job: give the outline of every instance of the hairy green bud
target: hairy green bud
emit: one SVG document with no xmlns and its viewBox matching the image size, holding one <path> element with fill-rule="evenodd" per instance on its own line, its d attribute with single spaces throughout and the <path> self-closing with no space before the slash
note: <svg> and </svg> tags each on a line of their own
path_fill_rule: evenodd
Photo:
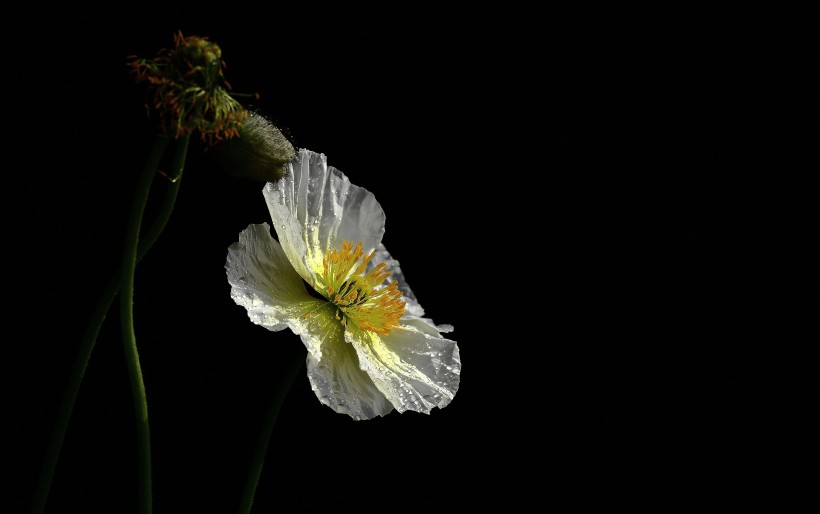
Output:
<svg viewBox="0 0 820 514">
<path fill-rule="evenodd" d="M 237 177 L 260 182 L 275 182 L 284 176 L 286 165 L 295 157 L 295 149 L 279 129 L 261 115 L 255 113 L 251 113 L 238 129 L 238 137 L 225 141 L 214 147 L 211 151 L 215 153 L 225 171 L 230 175 Z"/>
</svg>

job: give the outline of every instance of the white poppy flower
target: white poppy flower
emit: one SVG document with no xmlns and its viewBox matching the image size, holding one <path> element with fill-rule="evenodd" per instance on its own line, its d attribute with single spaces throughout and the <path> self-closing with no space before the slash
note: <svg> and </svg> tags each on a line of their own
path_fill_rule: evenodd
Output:
<svg viewBox="0 0 820 514">
<path fill-rule="evenodd" d="M 287 327 L 300 336 L 308 351 L 307 370 L 312 388 L 322 403 L 357 420 L 387 415 L 392 409 L 428 413 L 433 407 L 446 407 L 459 389 L 460 361 L 457 343 L 440 335 L 453 330 L 449 325 L 437 326 L 423 316 L 424 312 L 406 283 L 398 264 L 381 244 L 386 216 L 372 193 L 351 183 L 343 173 L 327 165 L 325 156 L 302 149 L 288 168 L 286 176 L 276 183 L 268 183 L 263 190 L 279 241 L 272 238 L 268 224 L 252 225 L 240 233 L 239 241 L 229 247 L 226 267 L 233 300 L 247 309 L 250 320 L 275 332 Z M 305 284 L 316 293 L 310 294 Z"/>
</svg>

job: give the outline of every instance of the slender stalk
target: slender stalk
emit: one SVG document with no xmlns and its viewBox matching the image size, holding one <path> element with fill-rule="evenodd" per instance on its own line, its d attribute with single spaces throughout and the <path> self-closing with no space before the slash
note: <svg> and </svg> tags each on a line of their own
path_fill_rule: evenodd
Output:
<svg viewBox="0 0 820 514">
<path fill-rule="evenodd" d="M 148 230 L 145 231 L 145 235 L 140 237 L 138 248 L 137 262 L 139 262 L 148 252 L 157 240 L 167 224 L 173 211 L 180 185 L 187 157 L 187 152 L 189 145 L 190 135 L 185 135 L 177 142 L 171 172 L 169 176 L 171 179 L 167 188 L 165 198 L 156 218 Z M 121 284 L 121 279 L 116 282 Z"/>
<path fill-rule="evenodd" d="M 143 215 L 151 185 L 156 171 L 147 167 L 139 181 L 128 223 L 122 266 L 122 281 L 120 299 L 121 332 L 131 387 L 137 427 L 139 486 L 138 504 L 141 514 L 152 514 L 152 504 L 151 455 L 147 400 L 134 330 L 133 309 L 134 275 L 137 261 L 139 234 Z M 179 144 L 186 150 L 190 136 L 184 135 Z"/>
<path fill-rule="evenodd" d="M 238 514 L 250 514 L 253 501 L 260 477 L 271 436 L 281 407 L 291 386 L 299 372 L 304 366 L 305 356 L 301 355 L 293 361 L 282 378 L 280 386 L 275 393 L 271 407 L 266 416 L 254 454 L 244 489 Z"/>
<path fill-rule="evenodd" d="M 41 470 L 32 507 L 31 514 L 43 514 L 67 429 L 85 372 L 99 332 L 114 299 L 119 291 L 122 280 L 121 268 L 118 269 L 106 285 L 84 333 L 80 348 L 69 378 L 69 383 L 63 395 L 52 434 Z M 171 176 L 176 177 L 167 187 L 163 203 L 156 218 L 139 242 L 137 260 L 141 260 L 151 248 L 165 228 L 173 210 L 177 196 L 188 147 L 188 139 L 177 144 L 173 167 Z M 159 138 L 152 149 L 146 164 L 146 168 L 156 169 L 169 140 L 168 138 Z"/>
</svg>

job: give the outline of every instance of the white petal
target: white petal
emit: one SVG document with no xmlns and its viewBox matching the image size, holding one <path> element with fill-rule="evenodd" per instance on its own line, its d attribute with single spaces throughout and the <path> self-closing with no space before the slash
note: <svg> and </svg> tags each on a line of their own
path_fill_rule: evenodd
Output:
<svg viewBox="0 0 820 514">
<path fill-rule="evenodd" d="M 293 320 L 292 329 L 299 334 L 309 351 L 307 359 L 307 370 L 312 389 L 320 401 L 337 412 L 346 414 L 357 420 L 368 419 L 378 416 L 384 416 L 393 410 L 393 406 L 378 389 L 368 375 L 359 367 L 359 360 L 354 348 L 344 340 L 344 331 L 339 321 L 335 319 L 335 307 L 328 305 L 313 312 L 309 318 Z"/>
<path fill-rule="evenodd" d="M 409 324 L 415 328 L 427 334 L 437 337 L 441 337 L 441 333 L 449 333 L 454 331 L 453 325 L 446 324 L 436 325 L 431 319 L 409 316 L 401 318 L 402 323 Z"/>
<path fill-rule="evenodd" d="M 427 413 L 434 407 L 442 408 L 448 405 L 458 390 L 461 366 L 457 342 L 440 337 L 430 324 L 421 319 L 408 317 L 401 320 L 401 326 L 385 336 L 348 328 L 345 333 L 345 339 L 353 345 L 359 357 L 360 365 L 370 376 L 379 389 L 400 413 L 409 410 Z"/>
<path fill-rule="evenodd" d="M 286 327 L 286 321 L 290 318 L 296 318 L 315 306 L 319 301 L 309 295 L 300 276 L 294 270 L 280 246 L 270 234 L 270 227 L 266 224 L 250 225 L 240 233 L 239 241 L 229 246 L 226 267 L 228 280 L 231 286 L 231 296 L 237 304 L 246 308 L 252 321 L 273 331 L 281 330 Z"/>
<path fill-rule="evenodd" d="M 385 263 L 390 274 L 385 280 L 383 285 L 388 285 L 393 279 L 398 282 L 397 287 L 401 292 L 406 305 L 405 314 L 420 317 L 424 315 L 424 311 L 406 281 L 399 265 L 399 261 L 393 259 L 383 244 L 379 244 L 374 256 L 368 266 L 368 270 L 376 266 L 381 263 Z"/>
<path fill-rule="evenodd" d="M 315 285 L 314 272 L 321 272 L 323 259 L 328 249 L 340 249 L 343 241 L 362 242 L 365 253 L 373 250 L 380 244 L 384 231 L 385 215 L 374 195 L 365 189 L 351 184 L 348 178 L 338 170 L 328 166 L 324 155 L 301 149 L 292 163 L 288 165 L 287 176 L 275 183 L 268 183 L 263 190 L 279 241 L 295 269 L 311 286 Z"/>
</svg>

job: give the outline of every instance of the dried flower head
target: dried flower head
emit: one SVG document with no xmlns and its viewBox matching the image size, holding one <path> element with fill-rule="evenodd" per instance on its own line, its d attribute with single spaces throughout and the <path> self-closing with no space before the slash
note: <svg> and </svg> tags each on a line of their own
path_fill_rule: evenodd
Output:
<svg viewBox="0 0 820 514">
<path fill-rule="evenodd" d="M 218 141 L 238 136 L 238 129 L 249 113 L 228 92 L 231 88 L 224 76 L 225 63 L 222 59 L 220 46 L 204 38 L 195 36 L 184 37 L 179 31 L 174 37 L 175 46 L 172 50 L 162 49 L 154 59 L 131 57 L 129 64 L 136 77 L 136 82 L 148 82 L 149 88 L 146 109 L 159 112 L 163 131 L 177 137 L 199 131 L 203 140 L 210 145 Z"/>
</svg>

